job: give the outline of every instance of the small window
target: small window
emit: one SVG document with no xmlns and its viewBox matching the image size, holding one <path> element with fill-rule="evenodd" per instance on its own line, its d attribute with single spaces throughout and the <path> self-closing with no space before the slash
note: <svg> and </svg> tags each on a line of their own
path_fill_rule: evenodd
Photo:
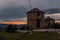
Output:
<svg viewBox="0 0 60 40">
<path fill-rule="evenodd" d="M 37 12 L 37 16 L 40 16 L 40 14 L 41 13 Z"/>
</svg>

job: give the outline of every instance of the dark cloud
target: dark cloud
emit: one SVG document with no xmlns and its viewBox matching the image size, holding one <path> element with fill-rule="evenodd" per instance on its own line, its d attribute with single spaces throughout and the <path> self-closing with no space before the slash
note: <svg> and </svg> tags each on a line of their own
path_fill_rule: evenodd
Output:
<svg viewBox="0 0 60 40">
<path fill-rule="evenodd" d="M 0 17 L 5 18 L 16 18 L 21 17 L 19 18 L 24 17 L 27 15 L 25 15 L 26 13 L 24 9 L 22 8 L 13 8 L 9 9 L 11 8 L 7 8 L 3 10 L 2 9 L 0 16 Z"/>
<path fill-rule="evenodd" d="M 41 9 L 45 9 L 54 8 L 60 8 L 60 0 L 30 0 L 31 2 L 31 4 L 32 8 L 36 7 Z M 28 7 L 29 9 L 29 0 L 0 0 L 0 4 L 1 6 L 0 7 L 6 8 L 7 6 L 7 8 L 12 7 L 13 8 L 19 6 L 24 6 L 26 9 Z"/>
<path fill-rule="evenodd" d="M 27 9 L 26 11 L 23 7 L 17 7 L 15 8 L 9 8 L 3 9 L 0 13 L 0 17 L 1 21 L 23 21 L 24 18 L 26 18 L 26 13 Z"/>
<path fill-rule="evenodd" d="M 0 21 L 13 21 L 13 20 L 17 21 L 21 20 L 19 21 L 24 20 L 26 20 L 23 18 L 26 18 L 26 14 L 27 10 L 31 10 L 29 8 L 29 0 L 0 0 Z M 31 0 L 31 4 L 32 8 L 36 7 L 40 9 L 45 9 L 56 8 L 60 8 L 60 0 Z"/>
</svg>

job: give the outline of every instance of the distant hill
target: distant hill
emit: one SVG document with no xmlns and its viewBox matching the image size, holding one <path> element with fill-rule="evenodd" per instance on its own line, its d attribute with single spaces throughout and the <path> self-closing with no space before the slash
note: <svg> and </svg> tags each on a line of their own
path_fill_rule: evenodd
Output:
<svg viewBox="0 0 60 40">
<path fill-rule="evenodd" d="M 0 28 L 7 28 L 9 24 L 0 24 Z M 23 25 L 19 24 L 21 25 L 17 25 L 17 28 L 21 28 L 23 26 L 27 26 L 25 24 Z"/>
<path fill-rule="evenodd" d="M 60 8 L 51 8 L 53 9 L 49 9 L 43 10 L 46 12 L 51 14 L 54 13 L 60 13 Z"/>
<path fill-rule="evenodd" d="M 9 24 L 0 24 L 0 32 L 5 32 L 5 31 Z M 27 25 L 17 25 L 17 29 L 21 29 L 19 28 L 24 27 Z"/>
<path fill-rule="evenodd" d="M 0 28 L 7 28 L 8 24 L 0 24 Z"/>
</svg>

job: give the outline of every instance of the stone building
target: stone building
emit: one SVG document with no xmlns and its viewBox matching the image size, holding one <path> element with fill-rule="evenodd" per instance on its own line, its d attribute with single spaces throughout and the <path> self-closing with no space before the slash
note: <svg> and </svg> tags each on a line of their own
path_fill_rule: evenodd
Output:
<svg viewBox="0 0 60 40">
<path fill-rule="evenodd" d="M 46 28 L 44 27 L 48 26 L 48 21 L 46 24 L 47 18 L 45 20 L 44 14 L 46 13 L 37 8 L 35 8 L 31 10 L 32 11 L 27 12 L 27 25 L 32 27 L 33 28 Z M 52 23 L 52 22 L 51 21 L 51 23 Z"/>
<path fill-rule="evenodd" d="M 50 28 L 54 27 L 55 21 L 54 19 L 48 16 L 49 17 L 45 18 L 44 22 L 45 20 L 46 24 L 45 26 L 48 28 L 49 25 L 49 29 Z"/>
</svg>

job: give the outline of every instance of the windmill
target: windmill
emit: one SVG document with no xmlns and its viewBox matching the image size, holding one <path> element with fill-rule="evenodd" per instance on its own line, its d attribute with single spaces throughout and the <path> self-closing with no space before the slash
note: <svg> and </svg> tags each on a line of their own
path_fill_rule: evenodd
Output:
<svg viewBox="0 0 60 40">
<path fill-rule="evenodd" d="M 31 4 L 31 0 L 28 0 L 29 8 L 29 9 L 33 9 L 32 5 Z M 35 6 L 36 9 L 37 5 L 39 7 L 40 6 L 40 2 Z M 29 10 L 24 7 L 21 7 L 25 10 Z"/>
</svg>

